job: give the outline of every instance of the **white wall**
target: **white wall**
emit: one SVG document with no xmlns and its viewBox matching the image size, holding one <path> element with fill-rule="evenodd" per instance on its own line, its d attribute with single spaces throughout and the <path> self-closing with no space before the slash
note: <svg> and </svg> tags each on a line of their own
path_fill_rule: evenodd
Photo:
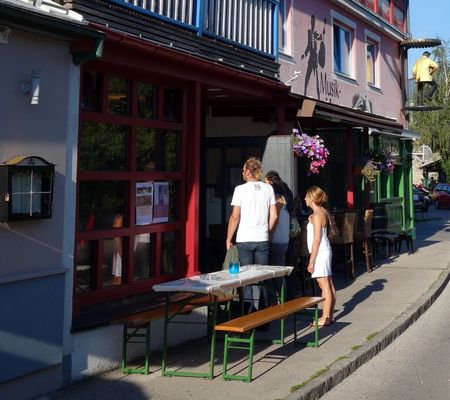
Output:
<svg viewBox="0 0 450 400">
<path fill-rule="evenodd" d="M 14 391 L 26 387 L 28 397 L 60 387 L 63 381 L 63 358 L 71 355 L 72 347 L 70 332 L 72 301 L 72 284 L 75 196 L 76 149 L 78 122 L 79 67 L 73 65 L 67 41 L 37 33 L 32 33 L 13 28 L 6 43 L 0 43 L 0 80 L 2 90 L 0 94 L 0 164 L 18 155 L 29 156 L 39 156 L 56 165 L 53 204 L 53 214 L 51 219 L 16 222 L 0 222 L 1 255 L 0 260 L 0 294 L 13 290 L 15 295 L 2 298 L 2 310 L 7 314 L 0 330 L 0 352 L 11 359 L 5 375 L 0 368 L 0 382 L 9 380 L 7 384 L 0 386 L 0 399 L 3 388 Z M 32 70 L 39 70 L 41 75 L 39 104 L 31 105 L 31 95 L 22 93 L 22 83 L 30 80 Z M 29 350 L 24 357 L 19 350 L 28 344 L 39 341 L 51 343 L 52 354 L 42 355 L 38 346 Z M 14 343 L 4 348 L 2 337 L 14 338 Z M 13 313 L 18 299 L 22 299 L 20 312 Z"/>
<path fill-rule="evenodd" d="M 64 206 L 65 201 L 66 149 L 68 110 L 68 78 L 70 58 L 67 43 L 47 38 L 41 35 L 26 33 L 13 29 L 6 44 L 0 44 L 0 72 L 2 91 L 0 95 L 0 163 L 18 155 L 34 155 L 39 156 L 56 165 L 53 204 L 53 215 L 51 219 L 26 222 L 18 222 L 4 223 L 0 225 L 0 242 L 2 246 L 1 273 L 2 277 L 36 272 L 53 268 L 62 268 Z M 21 83 L 30 79 L 32 69 L 41 71 L 40 100 L 38 105 L 30 105 L 31 94 L 22 94 Z"/>
</svg>

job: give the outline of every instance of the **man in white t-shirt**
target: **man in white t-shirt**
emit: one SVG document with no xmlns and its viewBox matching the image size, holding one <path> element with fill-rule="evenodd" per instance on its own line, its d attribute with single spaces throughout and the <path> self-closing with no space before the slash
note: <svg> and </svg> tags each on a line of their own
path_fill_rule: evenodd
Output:
<svg viewBox="0 0 450 400">
<path fill-rule="evenodd" d="M 232 239 L 237 227 L 236 244 L 241 265 L 257 264 L 264 265 L 268 265 L 269 261 L 269 233 L 275 225 L 277 218 L 276 202 L 274 192 L 272 186 L 260 181 L 262 174 L 262 165 L 260 160 L 254 157 L 250 157 L 245 163 L 242 170 L 243 179 L 246 183 L 238 186 L 235 188 L 231 204 L 233 208 L 228 224 L 226 244 L 227 251 L 232 245 Z"/>
</svg>

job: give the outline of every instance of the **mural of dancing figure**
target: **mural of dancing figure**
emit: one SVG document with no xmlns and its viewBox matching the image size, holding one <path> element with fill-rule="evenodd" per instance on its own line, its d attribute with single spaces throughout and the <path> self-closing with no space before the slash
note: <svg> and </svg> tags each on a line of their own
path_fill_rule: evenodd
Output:
<svg viewBox="0 0 450 400">
<path fill-rule="evenodd" d="M 318 67 L 319 65 L 323 68 L 325 64 L 325 49 L 324 40 L 325 34 L 326 18 L 324 21 L 324 26 L 322 34 L 319 34 L 315 29 L 315 16 L 311 14 L 311 26 L 307 33 L 308 41 L 307 46 L 304 52 L 301 57 L 302 61 L 309 53 L 309 56 L 305 78 L 304 95 L 307 96 L 307 89 L 312 71 L 316 78 L 316 82 L 317 98 L 320 99 L 320 91 L 318 71 Z"/>
</svg>

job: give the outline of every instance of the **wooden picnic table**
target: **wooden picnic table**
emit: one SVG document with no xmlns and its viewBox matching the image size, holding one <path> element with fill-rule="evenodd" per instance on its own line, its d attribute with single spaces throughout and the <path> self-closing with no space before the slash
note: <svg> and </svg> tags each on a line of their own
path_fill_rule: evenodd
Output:
<svg viewBox="0 0 450 400">
<path fill-rule="evenodd" d="M 217 322 L 217 305 L 220 297 L 233 290 L 274 278 L 289 275 L 292 271 L 294 267 L 286 266 L 247 265 L 240 268 L 239 273 L 235 274 L 231 274 L 226 270 L 203 274 L 177 280 L 162 283 L 154 285 L 153 288 L 156 292 L 167 292 L 165 308 L 162 371 L 163 376 L 175 376 L 202 377 L 212 379 L 214 376 L 214 364 L 216 335 L 215 326 Z M 211 317 L 211 337 L 209 371 L 204 373 L 200 372 L 176 371 L 167 369 L 167 353 L 168 345 L 167 341 L 168 333 L 168 325 L 178 313 L 173 311 L 173 305 L 171 307 L 170 294 L 174 292 L 185 292 L 197 294 L 203 296 L 208 293 L 211 298 L 211 303 L 209 304 Z M 285 284 L 283 284 L 281 292 L 280 301 L 284 302 L 285 294 L 284 296 Z M 281 329 L 281 340 L 284 340 L 284 325 L 282 322 Z M 184 305 L 180 305 L 179 310 L 183 311 Z M 188 300 L 186 304 L 192 300 Z"/>
</svg>

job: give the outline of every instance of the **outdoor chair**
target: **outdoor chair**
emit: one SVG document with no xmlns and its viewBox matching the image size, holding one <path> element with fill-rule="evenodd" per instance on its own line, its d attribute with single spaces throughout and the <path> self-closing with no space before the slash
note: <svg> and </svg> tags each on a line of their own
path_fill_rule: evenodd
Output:
<svg viewBox="0 0 450 400">
<path fill-rule="evenodd" d="M 364 219 L 362 229 L 355 232 L 354 238 L 356 243 L 362 243 L 363 247 L 363 251 L 367 272 L 371 272 L 373 269 L 372 244 L 371 239 L 371 229 L 373 214 L 373 209 L 369 209 L 364 211 Z"/>
<path fill-rule="evenodd" d="M 297 278 L 300 283 L 303 296 L 306 296 L 306 287 L 307 283 L 311 283 L 312 296 L 315 296 L 315 281 L 310 276 L 307 271 L 307 268 L 309 261 L 310 254 L 308 250 L 307 243 L 307 228 L 308 220 L 300 221 L 301 229 L 301 233 L 294 238 L 295 242 L 295 271 Z"/>
<path fill-rule="evenodd" d="M 338 246 L 342 246 L 343 250 L 344 276 L 347 283 L 349 271 L 352 278 L 355 279 L 354 256 L 354 234 L 356 218 L 356 212 L 347 212 L 343 213 L 339 213 L 335 214 L 336 223 L 339 229 L 339 235 L 329 241 L 334 247 Z"/>
</svg>

